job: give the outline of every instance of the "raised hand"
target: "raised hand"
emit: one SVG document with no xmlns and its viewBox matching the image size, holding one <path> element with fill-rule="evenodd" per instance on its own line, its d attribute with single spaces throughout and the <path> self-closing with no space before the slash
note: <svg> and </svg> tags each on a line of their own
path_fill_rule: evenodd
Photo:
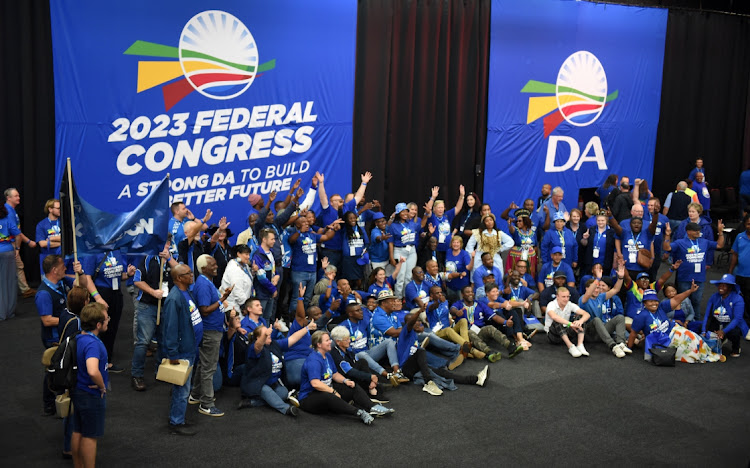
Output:
<svg viewBox="0 0 750 468">
<path fill-rule="evenodd" d="M 318 180 L 320 184 L 324 184 L 325 177 L 323 173 L 316 173 Z"/>
<path fill-rule="evenodd" d="M 510 209 L 517 209 L 519 208 L 517 204 L 516 204 L 514 200 L 509 206 Z"/>
<path fill-rule="evenodd" d="M 588 239 L 590 235 L 588 231 L 587 231 L 583 233 L 582 238 L 584 239 Z"/>
<path fill-rule="evenodd" d="M 327 256 L 321 260 L 321 266 L 324 271 L 329 265 L 330 264 Z"/>
<path fill-rule="evenodd" d="M 461 197 L 464 197 L 465 195 L 465 189 L 464 185 L 460 185 L 459 188 L 459 193 Z"/>
<path fill-rule="evenodd" d="M 676 271 L 681 266 L 682 262 L 682 260 L 676 260 L 671 266 L 672 269 Z"/>
<path fill-rule="evenodd" d="M 298 297 L 304 297 L 306 289 L 304 283 L 300 282 L 298 288 L 298 293 L 299 291 Z"/>
<path fill-rule="evenodd" d="M 269 195 L 269 200 L 271 203 L 276 199 L 277 193 L 274 189 Z M 298 181 L 299 183 L 299 178 Z M 294 191 L 294 188 L 293 189 Z"/>
<path fill-rule="evenodd" d="M 301 187 L 299 188 L 298 188 L 295 195 L 298 200 L 304 195 L 304 191 Z"/>
<path fill-rule="evenodd" d="M 213 213 L 212 210 L 208 209 L 207 209 L 206 213 L 203 219 L 203 223 L 204 223 L 208 222 L 211 218 Z"/>
<path fill-rule="evenodd" d="M 429 223 L 428 226 L 428 230 L 430 235 L 434 234 L 436 227 L 431 223 Z"/>
<path fill-rule="evenodd" d="M 297 179 L 293 185 L 291 189 L 291 192 L 293 192 L 297 190 L 297 188 L 299 188 L 301 183 L 301 179 Z M 271 192 L 274 193 L 276 192 Z"/>
<path fill-rule="evenodd" d="M 431 190 L 431 194 L 433 199 L 434 199 L 438 196 L 439 192 L 439 188 L 438 186 L 434 186 Z"/>
<path fill-rule="evenodd" d="M 724 231 L 725 226 L 723 222 L 724 221 L 720 219 L 717 224 L 717 228 L 720 233 Z"/>
<path fill-rule="evenodd" d="M 367 184 L 371 180 L 373 176 L 372 175 L 369 171 L 365 172 L 366 173 L 361 175 L 361 180 L 363 184 Z"/>
<path fill-rule="evenodd" d="M 219 221 L 219 229 L 223 231 L 224 230 L 228 227 L 230 223 L 228 222 L 226 217 L 222 217 Z"/>
</svg>

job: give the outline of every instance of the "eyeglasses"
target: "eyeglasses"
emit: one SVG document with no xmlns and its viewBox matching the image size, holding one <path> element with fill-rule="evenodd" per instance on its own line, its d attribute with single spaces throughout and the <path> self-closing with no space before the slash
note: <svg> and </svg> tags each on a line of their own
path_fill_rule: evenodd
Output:
<svg viewBox="0 0 750 468">
<path fill-rule="evenodd" d="M 184 274 L 179 274 L 178 277 L 193 275 L 193 273 L 191 270 L 190 272 L 182 273 Z"/>
<path fill-rule="evenodd" d="M 107 317 L 103 320 L 98 322 L 99 323 L 108 323 L 111 319 L 111 317 L 107 316 L 109 317 Z"/>
</svg>

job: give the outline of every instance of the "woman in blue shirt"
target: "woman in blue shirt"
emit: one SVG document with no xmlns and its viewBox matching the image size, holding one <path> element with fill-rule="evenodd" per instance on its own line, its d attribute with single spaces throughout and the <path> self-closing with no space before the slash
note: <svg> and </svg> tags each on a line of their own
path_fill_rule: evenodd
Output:
<svg viewBox="0 0 750 468">
<path fill-rule="evenodd" d="M 615 174 L 610 174 L 607 178 L 602 186 L 596 189 L 595 194 L 599 198 L 600 202 L 600 207 L 605 208 L 605 203 L 610 193 L 617 187 L 618 183 L 618 176 Z"/>
<path fill-rule="evenodd" d="M 0 321 L 13 317 L 17 301 L 17 282 L 14 238 L 21 234 L 14 219 L 11 219 L 5 206 L 0 203 Z"/>
<path fill-rule="evenodd" d="M 541 243 L 541 258 L 544 265 L 552 260 L 550 256 L 553 247 L 561 247 L 563 255 L 563 261 L 568 264 L 574 269 L 578 267 L 578 246 L 576 238 L 572 231 L 565 226 L 566 222 L 563 213 L 558 212 L 551 216 L 555 225 L 545 233 Z"/>
<path fill-rule="evenodd" d="M 469 273 L 473 267 L 473 262 L 471 256 L 467 251 L 462 249 L 463 245 L 463 240 L 461 236 L 455 235 L 450 242 L 450 250 L 446 252 L 446 273 L 459 273 L 457 278 L 452 279 L 447 282 L 448 296 L 449 302 L 456 302 L 460 297 L 460 293 L 463 288 L 470 284 L 470 277 Z"/>
<path fill-rule="evenodd" d="M 364 424 L 371 425 L 374 419 L 370 412 L 375 404 L 371 401 L 366 392 L 353 381 L 345 377 L 338 372 L 333 358 L 330 354 L 332 343 L 329 333 L 319 330 L 314 333 L 311 339 L 312 353 L 310 353 L 302 368 L 301 388 L 299 394 L 300 408 L 307 412 L 315 414 L 323 414 L 328 412 L 358 416 Z M 349 404 L 353 400 L 356 406 Z"/>
<path fill-rule="evenodd" d="M 676 324 L 666 316 L 667 312 L 680 306 L 680 303 L 692 293 L 698 290 L 698 285 L 693 283 L 690 289 L 660 303 L 656 291 L 651 289 L 644 292 L 643 297 L 644 310 L 640 311 L 633 321 L 627 347 L 632 349 L 637 334 L 641 332 L 646 336 L 644 359 L 650 362 L 651 356 L 649 351 L 655 344 L 676 348 L 675 360 L 688 363 L 701 362 L 713 362 L 726 360 L 723 356 L 713 352 L 700 335 Z"/>
<path fill-rule="evenodd" d="M 731 249 L 731 253 L 729 269 L 729 273 L 735 275 L 737 285 L 739 286 L 741 292 L 745 299 L 746 307 L 746 313 L 750 312 L 748 308 L 748 303 L 750 303 L 750 215 L 745 215 L 741 225 L 745 227 L 745 232 L 740 233 L 735 239 Z M 745 337 L 750 342 L 750 331 L 747 331 Z"/>
<path fill-rule="evenodd" d="M 389 227 L 389 233 L 393 236 L 389 240 L 389 252 L 390 264 L 395 268 L 400 257 L 404 257 L 406 260 L 396 276 L 397 280 L 394 290 L 396 295 L 401 297 L 406 283 L 417 261 L 416 245 L 417 237 L 421 229 L 426 224 L 426 217 L 422 219 L 422 224 L 415 219 L 410 221 L 410 211 L 405 203 L 398 203 L 395 209 L 395 219 Z"/>
<path fill-rule="evenodd" d="M 358 261 L 362 257 L 365 247 L 370 242 L 364 229 L 360 228 L 357 222 L 357 216 L 353 211 L 349 211 L 344 214 L 344 233 L 342 245 L 342 265 L 341 278 L 347 279 L 350 283 L 353 289 L 361 290 L 362 281 L 364 277 L 364 265 L 360 265 Z"/>
<path fill-rule="evenodd" d="M 392 235 L 388 233 L 387 224 L 384 215 L 380 212 L 375 212 L 372 219 L 375 225 L 370 233 L 370 243 L 368 251 L 372 268 L 375 269 L 379 267 L 384 268 L 388 265 L 389 255 L 389 239 Z"/>
</svg>

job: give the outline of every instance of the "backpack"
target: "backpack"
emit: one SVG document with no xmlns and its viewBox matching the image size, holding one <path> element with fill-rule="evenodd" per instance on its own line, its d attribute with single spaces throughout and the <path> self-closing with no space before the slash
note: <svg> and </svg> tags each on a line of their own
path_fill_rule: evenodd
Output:
<svg viewBox="0 0 750 468">
<path fill-rule="evenodd" d="M 45 350 L 42 356 L 41 362 L 44 367 L 50 367 L 52 357 L 57 350 L 60 344 L 60 340 L 58 342 L 51 346 Z M 65 325 L 62 332 L 61 337 L 64 337 L 68 327 L 74 320 L 78 320 L 78 317 L 71 317 Z"/>
<path fill-rule="evenodd" d="M 77 336 L 81 335 L 78 330 L 76 333 L 62 340 L 53 355 L 47 368 L 48 376 L 48 387 L 54 392 L 61 392 L 72 389 L 76 386 L 77 380 L 78 365 L 77 358 Z"/>
</svg>

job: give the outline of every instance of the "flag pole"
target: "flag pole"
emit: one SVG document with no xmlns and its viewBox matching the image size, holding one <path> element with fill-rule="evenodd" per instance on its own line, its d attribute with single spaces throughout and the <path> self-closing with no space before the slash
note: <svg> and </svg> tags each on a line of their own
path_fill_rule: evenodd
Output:
<svg viewBox="0 0 750 468">
<path fill-rule="evenodd" d="M 164 258 L 160 258 L 159 286 L 161 288 L 163 284 L 163 276 L 165 265 L 166 260 Z M 162 298 L 159 298 L 157 304 L 157 312 L 156 325 L 158 326 L 160 323 L 160 316 L 162 305 Z M 167 173 L 167 180 L 169 180 L 169 173 Z"/>
<path fill-rule="evenodd" d="M 77 250 L 76 229 L 73 198 L 72 183 L 72 175 L 70 158 L 67 158 L 66 169 L 68 177 L 68 197 L 70 206 L 70 210 L 72 233 L 73 249 L 74 261 L 78 262 Z M 79 275 L 76 271 L 75 276 L 76 276 L 75 283 L 77 286 L 79 283 Z"/>
</svg>

